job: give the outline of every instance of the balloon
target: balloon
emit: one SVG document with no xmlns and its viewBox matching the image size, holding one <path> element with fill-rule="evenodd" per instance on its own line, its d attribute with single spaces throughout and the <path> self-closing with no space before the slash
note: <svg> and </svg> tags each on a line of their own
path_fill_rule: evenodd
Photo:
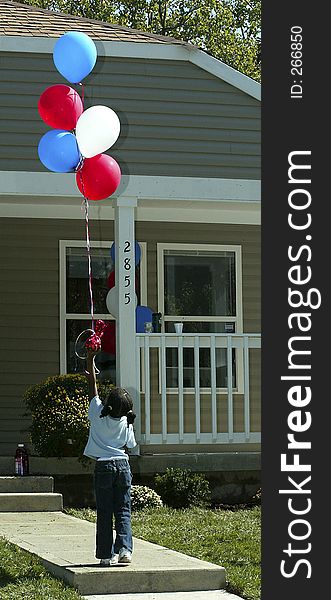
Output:
<svg viewBox="0 0 331 600">
<path fill-rule="evenodd" d="M 75 170 L 81 159 L 75 136 L 71 133 L 67 131 L 59 129 L 54 129 L 44 134 L 39 143 L 38 150 L 39 158 L 46 168 L 52 171 L 63 173 L 73 171 Z"/>
<path fill-rule="evenodd" d="M 81 152 L 84 157 L 90 158 L 107 150 L 116 142 L 120 132 L 120 122 L 118 117 L 113 110 L 105 106 L 96 105 L 91 107 L 84 111 L 77 121 L 76 130 L 77 141 Z"/>
<path fill-rule="evenodd" d="M 94 326 L 94 330 L 96 335 L 97 335 L 101 338 L 104 332 L 106 327 L 106 323 L 103 321 L 99 319 L 100 320 L 97 320 Z"/>
<path fill-rule="evenodd" d="M 108 289 L 112 289 L 115 285 L 115 269 L 109 273 L 107 281 Z"/>
<path fill-rule="evenodd" d="M 69 130 L 73 130 L 76 126 L 77 121 L 83 111 L 83 103 L 78 93 L 68 85 L 59 84 L 47 88 L 41 95 L 38 104 L 39 113 L 44 122 L 51 127 L 59 129 Z"/>
<path fill-rule="evenodd" d="M 114 287 L 108 291 L 106 298 L 106 305 L 108 310 L 113 316 L 113 317 L 117 318 L 118 314 L 117 305 L 117 289 L 118 288 Z"/>
<path fill-rule="evenodd" d="M 80 351 L 77 351 L 79 347 L 79 342 L 83 335 L 87 333 L 89 336 L 86 340 L 84 344 L 85 348 L 94 352 L 98 352 L 101 348 L 101 338 L 102 338 L 106 328 L 106 323 L 101 320 L 97 320 L 94 326 L 94 330 L 89 329 L 82 332 L 78 337 L 76 341 L 76 346 L 75 350 L 76 354 L 79 358 L 83 358 Z"/>
<path fill-rule="evenodd" d="M 101 338 L 95 333 L 93 333 L 87 340 L 85 343 L 85 348 L 94 352 L 98 352 L 101 348 Z"/>
<path fill-rule="evenodd" d="M 140 246 L 138 242 L 135 242 L 135 265 L 136 267 L 139 263 L 141 259 L 141 250 Z M 115 243 L 113 243 L 110 250 L 110 255 L 113 262 L 114 264 L 115 262 Z"/>
<path fill-rule="evenodd" d="M 90 200 L 101 200 L 107 198 L 115 192 L 121 180 L 121 171 L 117 162 L 111 157 L 105 154 L 101 154 L 92 158 L 85 159 L 82 168 L 76 173 L 76 183 L 81 193 Z"/>
<path fill-rule="evenodd" d="M 101 347 L 102 351 L 112 354 L 116 354 L 116 321 L 107 321 L 105 330 L 101 341 L 102 345 Z"/>
<path fill-rule="evenodd" d="M 149 307 L 143 306 L 137 306 L 136 309 L 136 333 L 144 333 L 145 329 L 145 322 L 152 322 L 152 317 L 153 311 Z"/>
<path fill-rule="evenodd" d="M 97 57 L 97 52 L 95 44 L 89 36 L 84 33 L 71 31 L 66 33 L 58 39 L 55 45 L 53 53 L 53 58 L 55 66 L 60 73 L 71 83 L 79 83 L 91 72 L 95 65 Z"/>
<path fill-rule="evenodd" d="M 109 312 L 116 318 L 118 317 L 117 300 L 117 289 L 118 288 L 114 287 L 108 291 L 106 298 L 106 305 Z M 137 307 L 137 297 L 135 293 L 135 304 Z"/>
</svg>

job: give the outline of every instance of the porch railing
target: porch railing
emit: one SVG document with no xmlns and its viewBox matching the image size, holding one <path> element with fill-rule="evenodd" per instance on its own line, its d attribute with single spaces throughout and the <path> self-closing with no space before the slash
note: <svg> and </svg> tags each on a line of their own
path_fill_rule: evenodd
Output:
<svg viewBox="0 0 331 600">
<path fill-rule="evenodd" d="M 138 405 L 143 408 L 137 433 L 141 444 L 206 444 L 259 443 L 262 436 L 259 431 L 251 431 L 250 389 L 250 351 L 261 348 L 261 334 L 186 334 L 160 333 L 156 334 L 136 334 L 137 369 Z M 177 386 L 172 388 L 167 387 L 167 349 L 175 349 L 177 353 Z M 184 386 L 184 352 L 188 347 L 194 355 L 194 385 L 189 388 Z M 210 386 L 201 388 L 200 373 L 200 348 L 210 350 L 209 376 Z M 217 386 L 217 366 L 216 353 L 218 349 L 226 349 L 226 386 L 221 388 Z M 211 424 L 208 431 L 201 424 L 201 402 L 202 396 L 210 398 Z M 185 398 L 190 395 L 194 406 L 194 415 L 189 415 L 194 421 L 194 431 L 186 432 L 184 426 L 187 415 L 184 410 Z M 176 432 L 168 430 L 169 409 L 168 404 L 169 396 L 176 397 Z M 239 430 L 235 425 L 234 397 L 237 393 L 243 400 L 243 413 L 241 417 L 242 426 Z M 226 423 L 219 427 L 220 419 L 220 395 L 226 398 Z M 151 420 L 151 408 L 158 413 L 158 425 L 153 427 Z M 235 366 L 236 374 L 233 373 L 233 351 L 235 351 Z M 259 388 L 259 376 L 255 374 L 258 379 L 257 385 Z"/>
</svg>

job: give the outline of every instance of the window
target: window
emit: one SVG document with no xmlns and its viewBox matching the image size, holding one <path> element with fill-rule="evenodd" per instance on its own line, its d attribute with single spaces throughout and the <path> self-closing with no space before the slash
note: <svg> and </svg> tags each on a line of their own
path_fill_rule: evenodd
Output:
<svg viewBox="0 0 331 600">
<path fill-rule="evenodd" d="M 193 245 L 182 244 L 158 244 L 159 300 L 159 310 L 163 316 L 163 331 L 175 333 L 174 322 L 183 322 L 183 333 L 222 333 L 229 334 L 242 332 L 241 289 L 241 248 L 236 246 Z M 216 386 L 224 389 L 227 385 L 227 354 L 226 349 L 217 348 L 216 353 Z M 178 357 L 176 349 L 167 349 L 167 388 L 178 388 Z M 211 379 L 210 352 L 208 348 L 200 348 L 200 388 L 211 388 Z M 187 348 L 183 352 L 184 366 L 184 388 L 189 389 L 194 387 L 194 350 Z M 236 365 L 238 358 L 233 350 L 233 387 L 238 389 L 238 370 Z"/>
<path fill-rule="evenodd" d="M 91 327 L 91 319 L 89 302 L 88 265 L 86 246 L 83 241 L 60 241 L 60 317 L 61 373 L 71 373 L 84 372 L 85 366 L 83 361 L 77 358 L 74 351 L 75 341 L 78 335 L 84 330 Z M 96 357 L 96 364 L 100 372 L 100 378 L 115 381 L 116 366 L 115 345 L 114 341 L 115 331 L 115 319 L 108 311 L 106 305 L 106 296 L 110 288 L 109 277 L 115 267 L 110 255 L 111 242 L 92 242 L 91 246 L 93 298 L 94 302 L 94 317 L 108 322 L 102 350 Z M 136 292 L 139 303 L 144 304 L 146 295 L 146 283 L 144 279 L 145 267 L 145 243 L 140 243 L 142 254 L 141 260 L 136 269 Z"/>
</svg>

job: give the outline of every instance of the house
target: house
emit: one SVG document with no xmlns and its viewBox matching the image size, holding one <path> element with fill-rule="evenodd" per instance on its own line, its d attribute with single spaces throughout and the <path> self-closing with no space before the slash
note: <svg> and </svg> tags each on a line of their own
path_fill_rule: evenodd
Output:
<svg viewBox="0 0 331 600">
<path fill-rule="evenodd" d="M 188 43 L 118 26 L 40 9 L 7 0 L 0 0 L 1 112 L 0 194 L 2 287 L 1 300 L 3 371 L 0 381 L 0 456 L 6 465 L 29 422 L 21 398 L 26 388 L 53 374 L 71 372 L 80 368 L 74 353 L 74 342 L 79 332 L 89 326 L 85 230 L 80 194 L 73 173 L 59 174 L 46 171 L 37 155 L 38 141 L 48 128 L 39 117 L 37 107 L 39 96 L 48 86 L 66 82 L 53 66 L 52 53 L 56 39 L 69 30 L 86 32 L 95 42 L 98 52 L 97 65 L 85 82 L 85 107 L 98 104 L 110 106 L 121 118 L 121 136 L 109 152 L 122 168 L 123 179 L 114 199 L 90 203 L 90 232 L 93 250 L 93 278 L 96 318 L 114 320 L 106 307 L 107 279 L 114 266 L 109 252 L 114 241 L 120 246 L 125 238 L 139 243 L 141 258 L 135 272 L 137 302 L 161 314 L 161 332 L 150 334 L 134 332 L 134 300 L 128 308 L 122 306 L 117 321 L 117 383 L 128 387 L 135 396 L 140 456 L 133 458 L 138 473 L 158 471 L 162 465 L 182 465 L 217 473 L 226 471 L 246 474 L 247 482 L 258 481 L 260 439 L 260 85 Z M 102 352 L 101 368 L 114 374 L 115 358 L 111 352 Z M 176 333 L 174 323 L 183 322 L 183 334 Z M 123 288 L 119 251 L 116 267 Z"/>
</svg>

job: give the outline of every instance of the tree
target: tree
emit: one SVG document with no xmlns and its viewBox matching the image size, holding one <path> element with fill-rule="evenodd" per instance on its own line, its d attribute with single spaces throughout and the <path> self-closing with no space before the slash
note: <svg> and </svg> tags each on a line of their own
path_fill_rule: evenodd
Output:
<svg viewBox="0 0 331 600">
<path fill-rule="evenodd" d="M 230 66 L 255 79 L 260 81 L 260 40 L 261 0 L 79 0 L 22 0 L 27 4 L 84 17 L 100 20 L 179 39 L 192 43 Z"/>
</svg>

